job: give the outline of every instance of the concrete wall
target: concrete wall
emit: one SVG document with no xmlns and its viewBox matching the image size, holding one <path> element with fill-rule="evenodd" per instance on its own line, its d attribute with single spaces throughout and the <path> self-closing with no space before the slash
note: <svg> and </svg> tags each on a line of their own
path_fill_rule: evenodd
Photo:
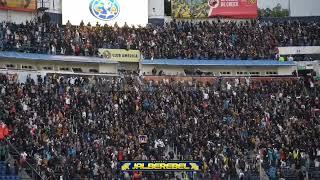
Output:
<svg viewBox="0 0 320 180">
<path fill-rule="evenodd" d="M 193 67 L 169 66 L 165 66 L 145 65 L 141 65 L 141 71 L 146 75 L 152 75 L 152 72 L 153 68 L 156 68 L 158 73 L 161 69 L 166 75 L 185 75 L 184 71 L 185 69 L 194 70 L 199 70 L 203 72 L 210 72 L 214 74 L 212 75 L 219 76 L 270 76 L 274 76 L 278 75 L 285 76 L 292 75 L 292 73 L 295 69 L 295 67 L 241 67 L 224 67 L 210 66 L 212 67 L 205 66 Z M 251 74 L 252 72 L 256 72 L 260 73 L 258 75 L 254 74 L 255 75 Z M 271 74 L 266 72 L 274 72 L 277 74 Z M 238 73 L 242 72 L 242 74 Z"/>
<path fill-rule="evenodd" d="M 268 74 L 265 72 L 278 72 L 277 69 L 278 68 L 260 67 L 226 67 L 228 68 L 222 67 L 209 67 L 201 68 L 201 67 L 198 69 L 204 72 L 212 72 L 215 74 L 213 75 L 231 76 L 242 75 L 242 76 L 246 75 L 250 75 L 250 73 L 255 72 L 259 72 L 261 76 L 264 76 Z M 231 74 L 224 74 L 224 72 L 229 73 Z M 238 74 L 241 73 L 243 74 Z"/>
<path fill-rule="evenodd" d="M 99 67 L 99 73 L 105 73 L 112 74 L 116 74 L 118 69 L 117 68 L 117 64 L 100 64 Z"/>
<path fill-rule="evenodd" d="M 88 63 L 81 63 L 72 62 L 48 61 L 42 61 L 36 60 L 38 61 L 26 60 L 21 60 L 9 59 L 1 58 L 0 61 L 0 68 L 5 69 L 13 69 L 26 70 L 31 71 L 29 70 L 41 71 L 45 70 L 46 71 L 54 71 L 73 72 L 71 68 L 81 68 L 84 74 L 85 73 L 89 73 L 90 69 L 94 69 L 98 71 L 99 73 L 103 73 L 116 74 L 117 72 L 117 64 L 108 64 Z M 7 65 L 12 65 L 15 67 L 11 68 L 7 68 Z M 27 68 L 27 69 L 22 67 L 25 66 L 31 66 L 31 69 Z M 49 67 L 52 68 L 51 70 L 45 69 L 45 67 Z M 60 68 L 68 68 L 68 70 L 63 70 Z"/>
<path fill-rule="evenodd" d="M 278 74 L 283 75 L 281 74 L 286 75 L 292 75 L 292 72 L 296 70 L 296 67 L 288 67 L 290 68 L 286 67 L 279 67 L 278 70 Z"/>
<path fill-rule="evenodd" d="M 144 73 L 146 75 L 152 75 L 152 71 L 155 67 L 159 73 L 160 69 L 161 70 L 167 75 L 179 75 L 184 74 L 184 67 L 178 66 L 169 66 L 171 67 L 166 66 L 162 66 L 146 65 L 142 65 L 140 66 L 142 73 Z"/>
<path fill-rule="evenodd" d="M 127 62 L 119 62 L 118 67 L 119 71 L 120 69 L 123 70 L 128 70 L 135 71 L 139 69 L 139 63 L 133 62 L 135 63 Z"/>
<path fill-rule="evenodd" d="M 144 79 L 147 81 L 152 81 L 150 80 L 161 82 L 159 81 L 168 80 L 170 83 L 170 81 L 189 82 L 195 81 L 203 83 L 216 84 L 214 83 L 218 82 L 218 77 L 200 77 L 182 76 L 144 76 Z M 251 82 L 270 81 L 274 82 L 277 81 L 296 81 L 299 79 L 296 77 L 251 77 L 250 80 Z M 229 78 L 231 81 L 234 80 L 234 77 L 224 77 L 223 79 L 227 81 L 228 81 Z M 240 82 L 246 82 L 245 77 L 239 77 Z"/>
</svg>

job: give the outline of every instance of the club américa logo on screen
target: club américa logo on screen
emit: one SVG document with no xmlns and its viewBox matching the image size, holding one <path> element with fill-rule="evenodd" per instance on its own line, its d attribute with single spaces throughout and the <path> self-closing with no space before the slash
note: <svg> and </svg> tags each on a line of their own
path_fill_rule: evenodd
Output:
<svg viewBox="0 0 320 180">
<path fill-rule="evenodd" d="M 115 19 L 119 16 L 120 12 L 120 5 L 118 1 L 119 0 L 91 0 L 89 6 L 90 11 L 93 16 L 100 20 L 105 21 L 110 21 Z"/>
</svg>

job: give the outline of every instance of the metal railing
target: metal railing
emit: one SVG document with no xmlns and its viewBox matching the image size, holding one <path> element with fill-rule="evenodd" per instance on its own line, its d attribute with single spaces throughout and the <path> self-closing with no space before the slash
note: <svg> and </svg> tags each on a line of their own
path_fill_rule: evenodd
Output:
<svg viewBox="0 0 320 180">
<path fill-rule="evenodd" d="M 30 162 L 26 161 L 25 162 L 26 168 L 26 172 L 30 172 L 27 174 L 32 176 L 29 178 L 32 178 L 34 180 L 45 180 L 41 175 L 38 170 L 37 171 Z M 9 146 L 11 150 L 19 156 L 20 154 L 20 153 L 17 149 L 11 142 L 6 139 L 5 140 L 6 142 Z M 13 155 L 12 155 L 13 157 L 15 156 Z M 9 152 L 11 152 L 10 150 Z M 14 159 L 16 159 L 15 157 Z"/>
</svg>

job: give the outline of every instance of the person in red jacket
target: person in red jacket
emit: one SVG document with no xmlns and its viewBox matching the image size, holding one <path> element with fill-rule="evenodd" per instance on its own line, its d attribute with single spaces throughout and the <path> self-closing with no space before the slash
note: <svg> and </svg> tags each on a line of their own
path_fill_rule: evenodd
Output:
<svg viewBox="0 0 320 180">
<path fill-rule="evenodd" d="M 122 148 L 121 148 L 118 153 L 118 161 L 122 161 L 123 159 L 123 152 Z"/>
<path fill-rule="evenodd" d="M 0 141 L 4 140 L 9 134 L 9 130 L 7 126 L 5 126 L 7 125 L 1 122 L 0 125 Z"/>
<path fill-rule="evenodd" d="M 140 173 L 135 171 L 134 173 L 133 171 L 133 180 L 141 180 L 141 174 Z"/>
</svg>

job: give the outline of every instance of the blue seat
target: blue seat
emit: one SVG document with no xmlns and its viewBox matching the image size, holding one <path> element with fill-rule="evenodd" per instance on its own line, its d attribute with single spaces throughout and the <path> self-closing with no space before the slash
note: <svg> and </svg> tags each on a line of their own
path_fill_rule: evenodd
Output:
<svg viewBox="0 0 320 180">
<path fill-rule="evenodd" d="M 13 177 L 11 176 L 4 176 L 6 180 L 13 180 Z"/>
</svg>

